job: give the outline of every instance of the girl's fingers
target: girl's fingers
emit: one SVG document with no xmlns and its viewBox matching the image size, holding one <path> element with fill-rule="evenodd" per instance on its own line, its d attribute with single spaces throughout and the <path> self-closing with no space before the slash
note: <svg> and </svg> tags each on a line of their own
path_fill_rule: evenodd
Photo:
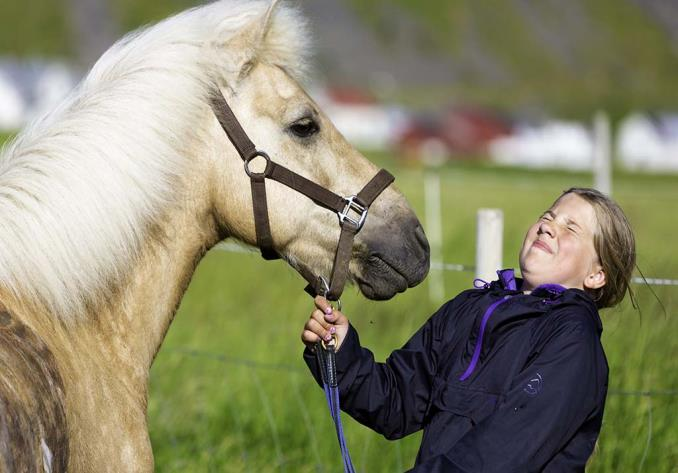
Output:
<svg viewBox="0 0 678 473">
<path fill-rule="evenodd" d="M 320 296 L 316 296 L 314 300 L 316 306 L 316 310 L 321 312 L 324 316 L 324 320 L 328 322 L 333 324 L 337 323 L 339 319 L 345 318 L 342 313 L 338 310 L 333 308 L 329 301 L 327 301 L 324 297 Z"/>
<path fill-rule="evenodd" d="M 306 345 L 310 346 L 321 340 L 328 342 L 336 335 L 337 339 L 337 350 L 348 330 L 348 320 L 339 310 L 334 310 L 329 302 L 323 297 L 319 296 L 314 299 L 316 308 L 312 312 L 304 327 L 301 338 Z"/>
<path fill-rule="evenodd" d="M 304 330 L 301 337 L 302 341 L 303 342 L 308 345 L 312 345 L 316 343 L 320 340 L 320 337 L 315 333 L 309 330 Z"/>
<path fill-rule="evenodd" d="M 346 325 L 350 324 L 346 316 L 342 313 L 338 311 L 336 311 L 330 316 L 325 316 L 325 320 L 328 320 L 328 317 L 332 317 L 331 323 L 338 326 L 341 325 Z"/>
<path fill-rule="evenodd" d="M 326 329 L 330 327 L 331 324 L 326 320 L 326 316 L 321 310 L 317 309 L 316 309 L 311 313 L 310 320 L 314 320 L 316 321 Z"/>
<path fill-rule="evenodd" d="M 314 300 L 314 302 L 316 306 L 316 308 L 320 310 L 326 314 L 331 314 L 333 310 L 332 306 L 328 300 L 321 296 L 316 296 Z"/>
<path fill-rule="evenodd" d="M 318 321 L 314 318 L 311 318 L 305 325 L 304 329 L 314 334 L 318 337 L 326 341 L 329 341 L 336 331 L 336 328 L 333 326 L 324 326 Z"/>
</svg>

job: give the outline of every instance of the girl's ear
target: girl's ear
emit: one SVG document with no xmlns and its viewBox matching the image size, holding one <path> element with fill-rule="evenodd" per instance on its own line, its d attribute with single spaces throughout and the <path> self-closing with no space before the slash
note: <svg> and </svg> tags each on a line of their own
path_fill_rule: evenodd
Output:
<svg viewBox="0 0 678 473">
<path fill-rule="evenodd" d="M 606 277 L 605 273 L 603 269 L 599 267 L 597 271 L 592 273 L 588 275 L 584 281 L 584 288 L 594 290 L 603 287 L 606 283 Z"/>
</svg>

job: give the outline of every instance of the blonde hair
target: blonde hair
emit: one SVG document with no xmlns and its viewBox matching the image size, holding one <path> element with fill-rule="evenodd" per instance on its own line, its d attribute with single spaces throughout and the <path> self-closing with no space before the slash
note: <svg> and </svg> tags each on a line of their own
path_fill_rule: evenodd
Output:
<svg viewBox="0 0 678 473">
<path fill-rule="evenodd" d="M 597 226 L 594 236 L 594 247 L 606 277 L 606 284 L 600 288 L 588 291 L 595 301 L 598 308 L 613 307 L 623 300 L 627 290 L 633 300 L 633 294 L 630 288 L 631 276 L 636 263 L 635 238 L 630 224 L 622 209 L 614 200 L 597 190 L 590 188 L 570 188 L 562 193 L 556 201 L 569 194 L 575 194 L 587 201 L 593 208 L 596 216 Z"/>
</svg>

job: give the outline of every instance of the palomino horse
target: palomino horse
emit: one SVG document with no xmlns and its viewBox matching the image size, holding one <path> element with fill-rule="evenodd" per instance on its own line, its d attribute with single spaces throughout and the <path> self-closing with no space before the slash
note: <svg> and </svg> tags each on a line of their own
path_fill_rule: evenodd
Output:
<svg viewBox="0 0 678 473">
<path fill-rule="evenodd" d="M 198 262 L 208 249 L 227 237 L 252 245 L 256 243 L 250 183 L 237 152 L 221 128 L 209 103 L 216 92 L 223 94 L 249 136 L 277 162 L 339 194 L 350 195 L 361 189 L 378 170 L 346 142 L 295 81 L 303 72 L 303 54 L 311 45 L 302 17 L 292 8 L 261 3 L 223 0 L 179 15 L 120 41 L 104 55 L 83 82 L 57 110 L 27 128 L 3 153 L 0 168 L 0 471 L 57 472 L 152 471 L 153 460 L 146 419 L 149 369 Z M 429 267 L 428 246 L 420 225 L 402 195 L 390 186 L 372 204 L 367 222 L 353 243 L 348 275 L 368 298 L 385 299 L 422 281 Z M 268 186 L 268 207 L 274 250 L 296 270 L 328 275 L 339 233 L 336 215 L 275 181 Z"/>
</svg>

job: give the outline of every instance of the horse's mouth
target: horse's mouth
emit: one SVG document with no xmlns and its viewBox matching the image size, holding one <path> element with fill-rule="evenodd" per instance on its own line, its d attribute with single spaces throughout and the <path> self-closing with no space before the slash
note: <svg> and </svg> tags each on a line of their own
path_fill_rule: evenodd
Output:
<svg viewBox="0 0 678 473">
<path fill-rule="evenodd" d="M 411 287 L 419 282 L 418 280 L 408 281 L 408 278 L 395 267 L 379 255 L 372 254 L 364 260 L 364 262 L 361 273 L 355 276 L 355 280 L 360 290 L 366 298 L 373 300 L 387 300 Z"/>
<path fill-rule="evenodd" d="M 361 252 L 357 255 L 360 265 L 353 277 L 363 295 L 369 299 L 376 300 L 386 300 L 407 289 L 415 286 L 424 280 L 428 272 L 430 263 L 430 251 L 427 239 L 421 226 L 415 218 L 404 224 L 396 225 L 392 233 L 396 235 L 397 244 L 393 244 L 394 238 L 383 238 L 383 231 L 373 233 L 371 238 L 367 238 Z"/>
</svg>

